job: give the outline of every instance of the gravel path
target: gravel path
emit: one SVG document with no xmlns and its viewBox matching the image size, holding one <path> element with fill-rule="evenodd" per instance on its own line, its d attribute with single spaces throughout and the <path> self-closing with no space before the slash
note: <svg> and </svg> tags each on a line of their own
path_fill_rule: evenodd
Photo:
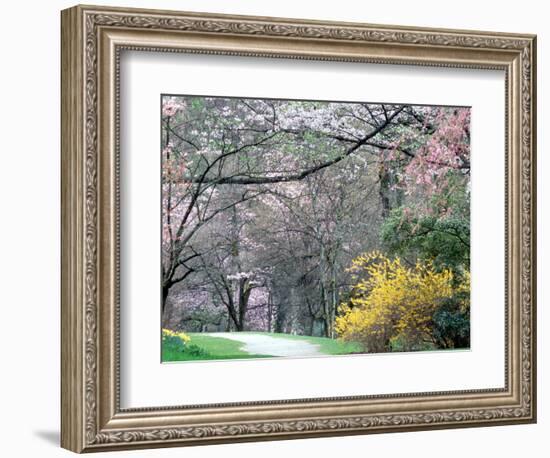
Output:
<svg viewBox="0 0 550 458">
<path fill-rule="evenodd" d="M 317 356 L 322 354 L 318 345 L 299 340 L 282 338 L 259 334 L 231 332 L 218 332 L 214 333 L 203 333 L 206 335 L 234 340 L 245 344 L 241 349 L 251 354 L 257 354 L 284 357 Z"/>
</svg>

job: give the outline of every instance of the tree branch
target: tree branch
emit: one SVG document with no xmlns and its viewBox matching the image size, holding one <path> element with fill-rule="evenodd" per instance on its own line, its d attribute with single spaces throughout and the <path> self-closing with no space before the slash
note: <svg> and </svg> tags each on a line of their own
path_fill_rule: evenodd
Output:
<svg viewBox="0 0 550 458">
<path fill-rule="evenodd" d="M 330 160 L 312 167 L 304 170 L 298 173 L 288 175 L 266 176 L 256 176 L 236 175 L 228 177 L 208 178 L 204 176 L 191 178 L 185 181 L 195 183 L 208 183 L 225 184 L 250 185 L 279 183 L 299 181 L 317 172 L 340 162 L 349 156 L 362 146 L 367 144 L 370 139 L 374 137 L 390 124 L 393 119 L 405 108 L 401 107 L 387 117 L 386 121 L 379 126 L 349 148 L 342 154 Z"/>
</svg>

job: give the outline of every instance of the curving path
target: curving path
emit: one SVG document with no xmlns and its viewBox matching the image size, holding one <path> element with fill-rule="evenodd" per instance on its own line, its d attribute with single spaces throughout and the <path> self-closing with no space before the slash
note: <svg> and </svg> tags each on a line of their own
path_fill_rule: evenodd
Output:
<svg viewBox="0 0 550 458">
<path fill-rule="evenodd" d="M 242 350 L 252 354 L 257 354 L 284 357 L 317 356 L 324 354 L 320 352 L 320 346 L 308 342 L 291 339 L 287 339 L 282 337 L 274 337 L 266 335 L 249 333 L 227 332 L 217 332 L 213 333 L 202 333 L 212 337 L 220 337 L 244 343 Z"/>
</svg>

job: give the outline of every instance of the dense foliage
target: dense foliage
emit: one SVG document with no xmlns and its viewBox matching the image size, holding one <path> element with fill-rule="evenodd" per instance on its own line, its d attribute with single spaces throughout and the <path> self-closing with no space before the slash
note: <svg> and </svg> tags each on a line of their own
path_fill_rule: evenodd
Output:
<svg viewBox="0 0 550 458">
<path fill-rule="evenodd" d="M 402 350 L 412 350 L 438 347 L 443 348 L 461 346 L 461 341 L 449 332 L 451 317 L 443 314 L 452 303 L 456 303 L 461 314 L 468 313 L 469 276 L 466 272 L 460 281 L 455 278 L 453 272 L 447 268 L 437 271 L 430 261 L 417 261 L 413 267 L 405 267 L 400 258 L 390 259 L 380 253 L 375 252 L 369 255 L 360 256 L 354 260 L 350 269 L 354 274 L 355 283 L 353 293 L 348 303 L 341 308 L 341 314 L 336 320 L 336 329 L 339 335 L 346 340 L 363 342 L 369 351 Z"/>
</svg>

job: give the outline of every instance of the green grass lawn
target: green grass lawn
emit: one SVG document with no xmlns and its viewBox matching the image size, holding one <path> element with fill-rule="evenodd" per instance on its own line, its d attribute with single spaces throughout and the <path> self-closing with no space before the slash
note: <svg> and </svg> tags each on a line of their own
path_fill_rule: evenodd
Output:
<svg viewBox="0 0 550 458">
<path fill-rule="evenodd" d="M 305 341 L 314 344 L 319 345 L 321 352 L 328 355 L 339 355 L 359 353 L 364 353 L 364 350 L 361 344 L 354 342 L 345 342 L 340 340 L 323 337 L 318 337 L 298 335 L 279 333 L 263 333 L 273 337 Z"/>
<path fill-rule="evenodd" d="M 221 337 L 216 337 L 199 333 L 187 333 L 191 340 L 185 345 L 177 338 L 171 338 L 163 339 L 162 348 L 162 362 L 189 361 L 239 359 L 262 358 L 271 357 L 270 355 L 250 354 L 243 350 L 244 343 Z M 243 332 L 243 334 L 256 334 L 267 335 L 276 338 L 305 341 L 319 346 L 320 352 L 327 355 L 342 355 L 365 352 L 360 344 L 322 337 L 303 336 L 279 333 L 255 332 Z"/>
<path fill-rule="evenodd" d="M 185 346 L 176 339 L 163 340 L 162 347 L 162 362 L 183 361 L 215 360 L 234 359 L 263 358 L 271 356 L 265 355 L 250 354 L 240 349 L 246 344 L 225 338 L 208 336 L 197 333 L 187 333 L 192 340 Z"/>
</svg>

